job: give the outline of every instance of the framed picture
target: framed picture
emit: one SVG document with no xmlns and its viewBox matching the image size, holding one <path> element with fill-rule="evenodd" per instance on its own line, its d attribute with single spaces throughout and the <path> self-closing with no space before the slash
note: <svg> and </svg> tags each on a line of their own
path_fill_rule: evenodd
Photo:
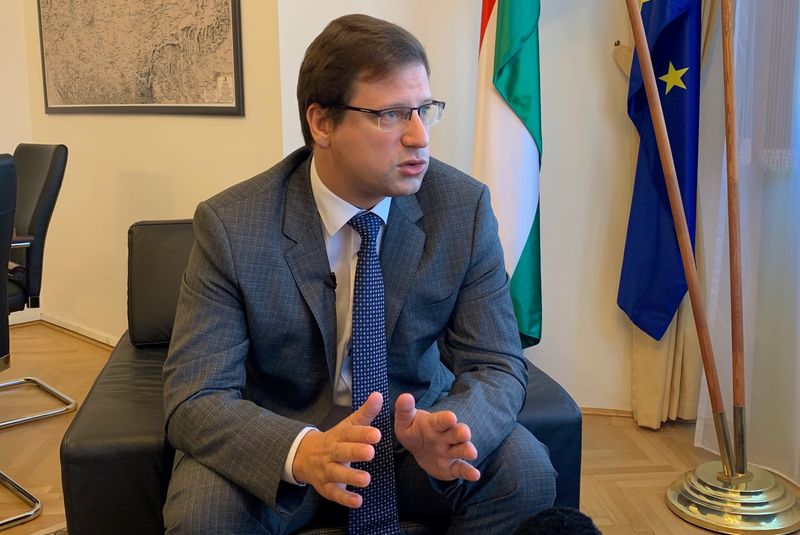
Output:
<svg viewBox="0 0 800 535">
<path fill-rule="evenodd" d="M 241 45 L 240 5 L 238 0 L 51 0 L 38 0 L 39 23 L 46 113 L 96 113 L 244 115 Z"/>
</svg>

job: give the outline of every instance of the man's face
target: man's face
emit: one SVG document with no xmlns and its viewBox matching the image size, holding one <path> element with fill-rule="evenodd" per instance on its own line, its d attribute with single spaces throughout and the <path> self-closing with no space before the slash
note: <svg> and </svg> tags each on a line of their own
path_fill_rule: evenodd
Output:
<svg viewBox="0 0 800 535">
<path fill-rule="evenodd" d="M 352 204 L 364 209 L 369 209 L 385 197 L 409 195 L 418 192 L 429 162 L 429 130 L 422 122 L 417 112 L 413 112 L 411 119 L 396 131 L 379 130 L 377 116 L 348 109 L 337 126 L 330 125 L 327 134 L 315 147 L 315 157 L 322 180 L 331 191 Z M 432 100 L 425 66 L 419 64 L 402 67 L 385 79 L 369 82 L 356 80 L 353 87 L 353 95 L 347 105 L 378 110 L 400 106 L 417 107 Z"/>
</svg>

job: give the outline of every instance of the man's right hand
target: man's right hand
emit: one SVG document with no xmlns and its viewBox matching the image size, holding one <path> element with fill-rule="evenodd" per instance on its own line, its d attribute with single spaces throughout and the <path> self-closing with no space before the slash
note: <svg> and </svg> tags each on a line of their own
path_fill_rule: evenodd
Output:
<svg viewBox="0 0 800 535">
<path fill-rule="evenodd" d="M 346 490 L 347 485 L 363 488 L 370 483 L 370 473 L 349 467 L 351 462 L 372 460 L 375 454 L 374 445 L 380 441 L 381 432 L 370 425 L 381 409 L 383 401 L 380 392 L 373 392 L 357 411 L 326 432 L 315 430 L 308 432 L 298 445 L 292 467 L 293 476 L 296 481 L 312 485 L 320 495 L 329 500 L 349 508 L 357 508 L 361 506 L 362 496 Z"/>
</svg>

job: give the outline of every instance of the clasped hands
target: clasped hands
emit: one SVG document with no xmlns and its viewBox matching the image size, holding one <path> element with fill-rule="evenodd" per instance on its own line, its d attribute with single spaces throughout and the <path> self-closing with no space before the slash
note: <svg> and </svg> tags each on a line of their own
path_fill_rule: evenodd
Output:
<svg viewBox="0 0 800 535">
<path fill-rule="evenodd" d="M 350 467 L 352 462 L 372 460 L 375 454 L 375 446 L 380 440 L 381 432 L 370 425 L 381 409 L 383 401 L 381 393 L 373 392 L 359 409 L 332 428 L 324 432 L 313 430 L 305 435 L 298 446 L 293 463 L 293 475 L 297 481 L 312 485 L 322 497 L 350 508 L 359 508 L 363 498 L 358 494 L 347 490 L 347 485 L 362 488 L 370 484 L 369 472 Z M 421 468 L 432 477 L 444 481 L 459 479 L 474 481 L 479 480 L 480 472 L 466 461 L 477 460 L 477 451 L 471 440 L 471 431 L 466 424 L 458 422 L 455 413 L 444 411 L 432 413 L 415 407 L 415 398 L 406 393 L 399 396 L 395 405 L 394 432 L 399 441 L 414 457 Z"/>
</svg>

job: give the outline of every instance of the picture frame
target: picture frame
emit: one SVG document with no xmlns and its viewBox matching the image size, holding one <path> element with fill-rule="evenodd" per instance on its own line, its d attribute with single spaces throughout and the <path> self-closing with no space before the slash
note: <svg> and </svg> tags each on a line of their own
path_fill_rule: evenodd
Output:
<svg viewBox="0 0 800 535">
<path fill-rule="evenodd" d="M 244 110 L 240 0 L 215 0 L 199 4 L 194 0 L 175 0 L 159 4 L 142 0 L 83 0 L 77 3 L 60 0 L 37 0 L 45 109 L 46 114 L 67 114 L 71 113 L 228 115 L 243 116 Z"/>
</svg>

